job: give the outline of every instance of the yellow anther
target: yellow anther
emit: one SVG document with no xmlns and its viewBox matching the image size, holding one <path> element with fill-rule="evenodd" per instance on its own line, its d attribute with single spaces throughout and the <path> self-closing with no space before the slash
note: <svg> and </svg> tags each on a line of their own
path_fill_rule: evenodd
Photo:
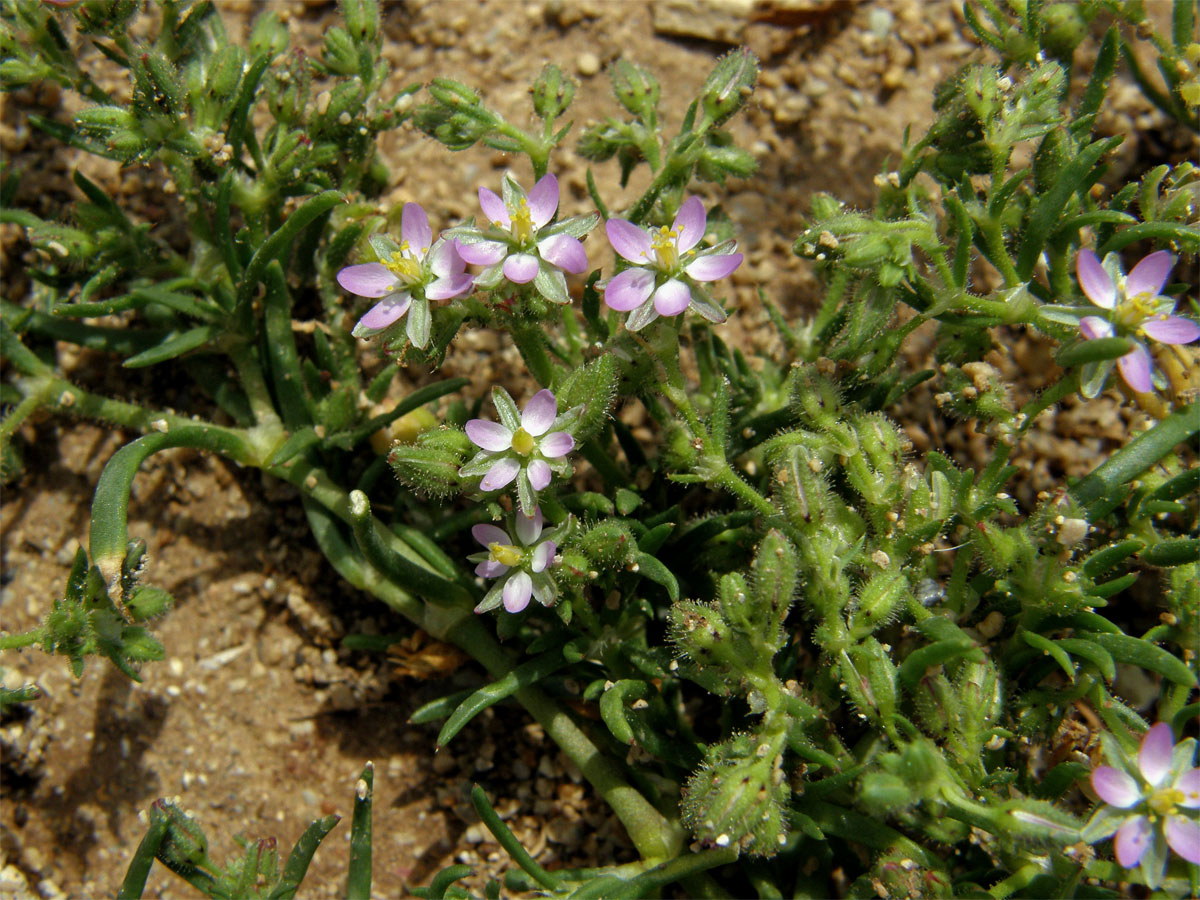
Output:
<svg viewBox="0 0 1200 900">
<path fill-rule="evenodd" d="M 1184 792 L 1176 788 L 1162 788 L 1154 792 L 1149 799 L 1149 806 L 1156 812 L 1164 817 L 1173 815 L 1177 805 L 1181 804 L 1186 798 Z"/>
<path fill-rule="evenodd" d="M 655 252 L 660 267 L 664 269 L 672 269 L 678 265 L 679 259 L 677 241 L 682 229 L 671 229 L 666 226 L 662 226 L 657 233 L 651 237 L 652 248 Z"/>
<path fill-rule="evenodd" d="M 526 198 L 520 198 L 516 209 L 512 211 L 512 235 L 515 240 L 522 243 L 528 240 L 533 231 L 531 214 Z"/>
<path fill-rule="evenodd" d="M 528 455 L 536 448 L 536 442 L 533 436 L 528 433 L 525 429 L 519 428 L 513 435 L 511 446 L 514 451 L 524 456 Z"/>
<path fill-rule="evenodd" d="M 406 286 L 410 286 L 420 281 L 422 274 L 421 263 L 410 255 L 409 244 L 405 242 L 398 251 L 394 252 L 389 259 L 384 262 L 385 267 L 399 278 Z"/>
<path fill-rule="evenodd" d="M 518 547 L 511 545 L 504 545 L 497 542 L 494 542 L 488 545 L 490 560 L 506 566 L 513 567 L 518 565 L 523 560 L 523 553 Z"/>
</svg>

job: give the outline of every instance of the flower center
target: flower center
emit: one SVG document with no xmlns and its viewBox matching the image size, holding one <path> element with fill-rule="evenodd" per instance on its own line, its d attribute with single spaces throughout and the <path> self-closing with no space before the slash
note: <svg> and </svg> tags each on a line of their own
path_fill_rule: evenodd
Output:
<svg viewBox="0 0 1200 900">
<path fill-rule="evenodd" d="M 512 226 L 511 227 L 513 238 L 520 243 L 526 242 L 533 232 L 531 214 L 526 198 L 521 198 L 516 209 L 511 211 Z"/>
<path fill-rule="evenodd" d="M 494 542 L 488 545 L 490 560 L 509 567 L 515 567 L 523 560 L 523 553 L 518 547 L 511 545 L 505 545 L 497 542 Z"/>
<path fill-rule="evenodd" d="M 652 248 L 655 252 L 660 268 L 668 270 L 673 269 L 678 265 L 679 259 L 677 241 L 682 229 L 680 228 L 673 230 L 663 225 L 656 234 L 652 235 Z"/>
<path fill-rule="evenodd" d="M 422 269 L 420 261 L 413 257 L 408 243 L 404 241 L 399 251 L 395 252 L 384 264 L 387 269 L 394 274 L 407 286 L 411 286 L 421 281 Z"/>
<path fill-rule="evenodd" d="M 1176 806 L 1184 801 L 1186 797 L 1183 791 L 1173 787 L 1158 789 L 1150 796 L 1148 803 L 1155 812 L 1164 817 L 1173 815 L 1176 810 Z"/>
<path fill-rule="evenodd" d="M 511 445 L 512 449 L 521 455 L 527 456 L 536 448 L 536 442 L 533 436 L 528 433 L 525 429 L 520 428 L 513 434 Z"/>
</svg>

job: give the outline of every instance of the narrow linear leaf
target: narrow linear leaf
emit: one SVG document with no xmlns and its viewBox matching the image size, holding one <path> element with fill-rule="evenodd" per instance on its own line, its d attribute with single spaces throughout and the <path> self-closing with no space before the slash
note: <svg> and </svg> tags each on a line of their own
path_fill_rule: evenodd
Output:
<svg viewBox="0 0 1200 900">
<path fill-rule="evenodd" d="M 1068 653 L 1060 646 L 1054 642 L 1035 632 L 1023 631 L 1021 635 L 1026 644 L 1052 658 L 1064 672 L 1073 684 L 1075 679 L 1075 672 Z"/>
<path fill-rule="evenodd" d="M 271 900 L 292 900 L 306 873 L 313 856 L 321 843 L 328 834 L 338 823 L 341 817 L 335 813 L 312 822 L 297 841 L 287 859 L 280 882 L 271 895 Z"/>
<path fill-rule="evenodd" d="M 141 368 L 160 363 L 183 355 L 203 347 L 221 335 L 221 329 L 214 325 L 204 325 L 170 336 L 161 343 L 126 359 L 122 365 L 126 368 Z"/>
<path fill-rule="evenodd" d="M 367 762 L 355 786 L 356 794 L 351 826 L 350 847 L 346 893 L 347 900 L 370 900 L 372 876 L 372 813 L 374 766 L 372 762 Z"/>
<path fill-rule="evenodd" d="M 436 742 L 439 748 L 444 746 L 479 713 L 523 688 L 531 686 L 567 664 L 558 647 L 517 667 L 500 679 L 477 690 L 455 710 L 440 732 Z"/>
<path fill-rule="evenodd" d="M 974 641 L 946 640 L 924 646 L 910 653 L 898 670 L 898 678 L 910 689 L 915 688 L 928 669 L 961 657 L 965 657 L 980 662 L 984 661 L 984 655 Z"/>
<path fill-rule="evenodd" d="M 1142 639 L 1123 634 L 1090 634 L 1085 637 L 1109 652 L 1115 661 L 1136 665 L 1149 671 L 1153 671 L 1174 682 L 1186 686 L 1194 686 L 1197 682 L 1196 676 L 1186 664 L 1175 655 L 1164 649 Z"/>
</svg>

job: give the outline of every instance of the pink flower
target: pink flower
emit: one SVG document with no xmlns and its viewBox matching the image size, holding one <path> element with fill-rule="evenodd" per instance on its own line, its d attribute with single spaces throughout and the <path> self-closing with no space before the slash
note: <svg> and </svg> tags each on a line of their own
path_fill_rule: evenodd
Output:
<svg viewBox="0 0 1200 900">
<path fill-rule="evenodd" d="M 1091 775 L 1092 788 L 1106 805 L 1097 810 L 1083 831 L 1084 841 L 1095 842 L 1114 835 L 1114 848 L 1118 863 L 1126 868 L 1141 867 L 1147 885 L 1154 888 L 1161 882 L 1167 861 L 1167 847 L 1189 862 L 1200 864 L 1200 824 L 1184 811 L 1200 809 L 1200 770 L 1192 766 L 1195 741 L 1189 738 L 1175 745 L 1170 725 L 1162 721 L 1149 729 L 1142 739 L 1135 766 L 1110 736 L 1104 743 L 1105 756 L 1122 767 L 1100 766 Z"/>
<path fill-rule="evenodd" d="M 1154 389 L 1151 358 L 1144 342 L 1147 338 L 1166 344 L 1186 344 L 1200 338 L 1200 326 L 1188 319 L 1173 315 L 1175 301 L 1160 294 L 1173 264 L 1172 256 L 1166 251 L 1153 252 L 1138 262 L 1128 276 L 1124 276 L 1116 254 L 1109 254 L 1103 264 L 1090 249 L 1078 252 L 1077 274 L 1081 289 L 1092 304 L 1109 311 L 1109 316 L 1085 316 L 1080 321 L 1080 331 L 1087 340 L 1116 336 L 1130 337 L 1135 343 L 1133 349 L 1116 361 L 1124 382 L 1135 391 L 1148 392 Z M 1090 397 L 1098 394 L 1112 363 L 1092 363 L 1082 372 L 1083 394 Z"/>
<path fill-rule="evenodd" d="M 734 241 L 728 241 L 707 250 L 695 251 L 705 233 L 707 222 L 706 210 L 698 197 L 691 197 L 680 207 L 672 226 L 649 231 L 625 220 L 611 218 L 606 224 L 606 233 L 615 251 L 632 265 L 609 280 L 605 288 L 605 302 L 612 309 L 631 312 L 625 327 L 635 332 L 660 316 L 676 316 L 691 306 L 701 315 L 713 322 L 724 322 L 726 315 L 699 283 L 715 281 L 732 273 L 743 262 L 742 254 L 729 252 L 737 247 Z"/>
<path fill-rule="evenodd" d="M 505 280 L 518 285 L 530 284 L 546 299 L 556 303 L 569 303 L 564 272 L 579 274 L 587 269 L 587 256 L 580 239 L 598 224 L 598 214 L 575 217 L 550 225 L 558 209 L 560 192 L 556 177 L 551 174 L 544 175 L 527 195 L 513 178 L 506 174 L 502 183 L 502 197 L 485 187 L 479 188 L 479 201 L 488 225 L 471 225 L 449 230 L 457 242 L 459 252 L 468 263 L 487 267 L 475 279 L 476 286 L 489 291 Z"/>
<path fill-rule="evenodd" d="M 500 490 L 515 481 L 521 510 L 529 514 L 536 504 L 537 492 L 549 486 L 554 471 L 566 476 L 572 469 L 565 457 L 574 448 L 575 440 L 567 429 L 577 418 L 582 408 L 576 408 L 558 416 L 556 396 L 546 388 L 537 392 L 519 416 L 514 402 L 503 388 L 495 387 L 492 395 L 501 423 L 475 418 L 467 422 L 465 428 L 467 435 L 482 450 L 460 470 L 459 475 L 467 477 L 483 475 L 479 488 L 486 492 Z"/>
<path fill-rule="evenodd" d="M 359 296 L 382 299 L 361 318 L 352 332 L 356 337 L 365 337 L 380 333 L 391 326 L 412 309 L 407 325 L 407 335 L 414 345 L 422 348 L 428 344 L 430 324 L 428 301 L 447 300 L 463 295 L 471 289 L 474 278 L 465 272 L 465 261 L 459 256 L 454 242 L 441 238 L 434 242 L 426 213 L 420 205 L 409 202 L 403 206 L 401 228 L 402 243 L 398 246 L 386 235 L 372 235 L 370 241 L 381 262 L 348 266 L 339 271 L 336 279 L 344 289 Z"/>
<path fill-rule="evenodd" d="M 467 559 L 477 563 L 475 574 L 482 577 L 499 579 L 476 608 L 475 613 L 485 612 L 503 603 L 507 612 L 516 613 L 525 609 L 532 597 L 545 606 L 553 605 L 557 592 L 557 587 L 547 570 L 554 565 L 557 546 L 555 538 L 561 529 L 543 534 L 544 522 L 540 507 L 535 507 L 531 515 L 515 513 L 512 531 L 518 540 L 513 541 L 507 532 L 491 524 L 476 524 L 471 533 L 489 552 L 473 554 Z"/>
</svg>

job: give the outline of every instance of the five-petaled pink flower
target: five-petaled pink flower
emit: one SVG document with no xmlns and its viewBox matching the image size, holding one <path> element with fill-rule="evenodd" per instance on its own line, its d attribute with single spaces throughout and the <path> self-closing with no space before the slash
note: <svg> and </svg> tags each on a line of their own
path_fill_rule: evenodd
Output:
<svg viewBox="0 0 1200 900">
<path fill-rule="evenodd" d="M 508 612 L 517 613 L 526 608 L 531 597 L 546 607 L 553 605 L 558 588 L 547 570 L 555 564 L 557 545 L 555 540 L 562 528 L 555 529 L 543 535 L 544 520 L 540 507 L 535 507 L 531 515 L 515 513 L 512 531 L 518 540 L 513 540 L 506 531 L 494 525 L 484 523 L 473 526 L 472 534 L 488 551 L 471 555 L 468 560 L 478 563 L 474 573 L 482 577 L 499 579 L 475 609 L 476 613 L 486 612 L 502 603 Z"/>
<path fill-rule="evenodd" d="M 727 241 L 708 249 L 695 251 L 707 228 L 706 210 L 698 197 L 690 197 L 679 209 L 672 226 L 649 231 L 622 219 L 608 219 L 606 233 L 615 251 L 632 265 L 609 280 L 604 290 L 605 303 L 612 309 L 631 312 L 625 326 L 632 331 L 639 330 L 659 316 L 677 316 L 690 306 L 705 318 L 717 323 L 725 321 L 726 314 L 711 298 L 700 283 L 715 281 L 732 273 L 743 261 L 734 241 Z"/>
<path fill-rule="evenodd" d="M 537 492 L 548 486 L 554 471 L 566 476 L 572 470 L 565 457 L 575 447 L 575 440 L 568 430 L 581 413 L 581 407 L 569 410 L 561 416 L 557 414 L 557 400 L 548 388 L 537 392 L 519 415 L 514 402 L 503 388 L 495 387 L 493 397 L 501 423 L 475 418 L 466 423 L 465 430 L 470 440 L 482 449 L 473 459 L 460 468 L 460 475 L 466 477 L 481 475 L 480 489 L 486 492 L 500 490 L 516 480 L 519 505 L 527 515 L 535 507 Z"/>
<path fill-rule="evenodd" d="M 359 296 L 382 299 L 361 318 L 352 332 L 356 337 L 365 337 L 382 332 L 408 313 L 407 334 L 414 345 L 422 348 L 428 344 L 431 319 L 428 301 L 447 300 L 463 295 L 471 289 L 474 278 L 465 272 L 465 261 L 459 256 L 454 241 L 443 238 L 434 241 L 427 215 L 420 205 L 409 202 L 403 206 L 401 226 L 402 243 L 397 245 L 385 235 L 372 235 L 369 240 L 381 262 L 348 266 L 338 272 L 337 280 L 344 289 Z"/>
<path fill-rule="evenodd" d="M 1200 325 L 1186 318 L 1174 315 L 1175 300 L 1160 295 L 1174 262 L 1167 251 L 1154 252 L 1143 258 L 1127 276 L 1123 274 L 1118 257 L 1110 253 L 1102 264 L 1091 250 L 1082 249 L 1077 256 L 1077 273 L 1081 289 L 1092 304 L 1109 311 L 1108 316 L 1085 316 L 1080 321 L 1080 329 L 1086 340 L 1116 336 L 1129 337 L 1134 341 L 1134 348 L 1116 361 L 1124 382 L 1135 391 L 1148 392 L 1154 390 L 1151 357 L 1144 343 L 1145 337 L 1166 344 L 1186 344 L 1200 338 Z M 1082 374 L 1083 394 L 1089 398 L 1098 394 L 1112 363 L 1090 363 Z"/>
<path fill-rule="evenodd" d="M 1200 808 L 1200 769 L 1193 767 L 1195 740 L 1187 739 L 1175 745 L 1170 724 L 1161 722 L 1149 729 L 1142 739 L 1135 764 L 1106 733 L 1105 756 L 1122 767 L 1100 766 L 1091 773 L 1091 785 L 1105 805 L 1097 810 L 1083 831 L 1084 841 L 1093 842 L 1115 835 L 1114 846 L 1117 861 L 1125 868 L 1140 867 L 1148 885 L 1153 888 L 1160 884 L 1167 861 L 1167 846 L 1188 862 L 1200 864 L 1200 827 L 1193 811 Z"/>
<path fill-rule="evenodd" d="M 513 178 L 506 174 L 502 183 L 502 197 L 485 187 L 479 187 L 479 201 L 488 224 L 461 226 L 447 232 L 457 240 L 459 252 L 468 263 L 487 267 L 475 279 L 476 286 L 486 290 L 496 288 L 503 279 L 518 285 L 530 284 L 546 299 L 556 303 L 570 302 L 564 272 L 579 274 L 587 269 L 587 256 L 580 239 L 598 223 L 598 214 L 579 216 L 550 224 L 558 210 L 560 190 L 556 177 L 551 174 L 544 175 L 527 195 Z"/>
</svg>

